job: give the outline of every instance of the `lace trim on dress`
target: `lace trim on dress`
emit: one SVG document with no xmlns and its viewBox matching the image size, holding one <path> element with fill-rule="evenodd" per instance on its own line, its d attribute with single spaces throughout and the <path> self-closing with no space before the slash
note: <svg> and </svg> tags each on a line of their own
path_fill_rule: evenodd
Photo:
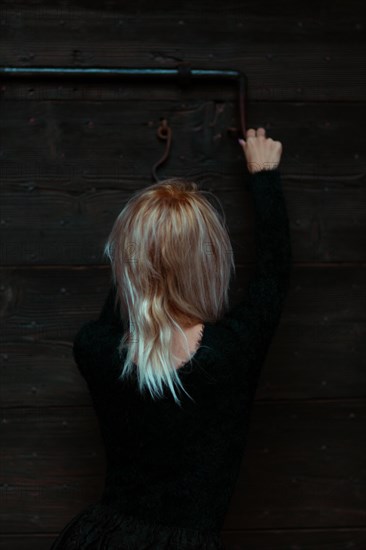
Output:
<svg viewBox="0 0 366 550">
<path fill-rule="evenodd" d="M 225 550 L 220 532 L 214 531 L 205 531 L 171 525 L 166 525 L 158 523 L 150 523 L 138 518 L 121 512 L 112 507 L 101 502 L 97 502 L 89 506 L 72 519 L 64 528 L 53 542 L 50 550 L 182 550 Z"/>
</svg>

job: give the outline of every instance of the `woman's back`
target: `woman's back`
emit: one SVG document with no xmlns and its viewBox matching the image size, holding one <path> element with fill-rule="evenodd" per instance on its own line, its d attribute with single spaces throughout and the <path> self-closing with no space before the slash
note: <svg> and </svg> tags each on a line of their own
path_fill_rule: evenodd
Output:
<svg viewBox="0 0 366 550">
<path fill-rule="evenodd" d="M 163 398 L 154 400 L 148 392 L 139 392 L 136 368 L 130 378 L 121 380 L 118 376 L 126 351 L 120 352 L 118 346 L 125 323 L 114 308 L 116 288 L 112 286 L 98 320 L 86 323 L 77 334 L 73 347 L 75 360 L 89 387 L 105 446 L 107 467 L 104 491 L 100 500 L 72 521 L 52 548 L 84 548 L 80 542 L 88 537 L 104 537 L 105 547 L 111 550 L 125 548 L 135 549 L 154 548 L 182 550 L 186 548 L 217 549 L 224 548 L 219 537 L 239 473 L 249 427 L 250 415 L 262 367 L 279 321 L 289 286 L 291 266 L 291 249 L 288 219 L 279 169 L 275 168 L 250 173 L 249 185 L 256 211 L 255 227 L 257 250 L 256 271 L 249 283 L 245 296 L 216 323 L 207 322 L 193 327 L 191 344 L 199 343 L 198 350 L 192 344 L 193 359 L 176 370 L 189 395 L 181 394 L 181 406 L 177 405 L 170 391 L 166 387 Z M 76 539 L 81 546 L 71 546 Z"/>
</svg>

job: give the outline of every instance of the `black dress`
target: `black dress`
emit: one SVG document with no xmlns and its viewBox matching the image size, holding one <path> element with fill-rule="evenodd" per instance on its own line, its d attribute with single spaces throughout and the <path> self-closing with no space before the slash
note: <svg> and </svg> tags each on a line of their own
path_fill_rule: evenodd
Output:
<svg viewBox="0 0 366 550">
<path fill-rule="evenodd" d="M 118 346 L 125 326 L 119 312 L 113 308 L 116 289 L 112 285 L 99 318 L 82 326 L 75 338 L 73 349 L 75 361 L 89 388 L 105 447 L 107 463 L 104 491 L 99 501 L 91 504 L 70 521 L 54 541 L 50 550 L 189 550 L 224 550 L 221 531 L 239 473 L 249 427 L 250 415 L 262 367 L 278 324 L 289 287 L 292 258 L 288 218 L 279 169 L 258 172 L 249 176 L 249 185 L 256 212 L 256 242 L 257 254 L 256 269 L 244 297 L 217 322 L 204 324 L 200 345 L 191 362 L 179 368 L 177 372 L 191 399 L 180 393 L 181 407 L 176 405 L 170 392 L 166 391 L 164 398 L 155 401 L 138 391 L 136 375 L 122 381 L 118 377 L 125 352 L 119 355 Z"/>
</svg>

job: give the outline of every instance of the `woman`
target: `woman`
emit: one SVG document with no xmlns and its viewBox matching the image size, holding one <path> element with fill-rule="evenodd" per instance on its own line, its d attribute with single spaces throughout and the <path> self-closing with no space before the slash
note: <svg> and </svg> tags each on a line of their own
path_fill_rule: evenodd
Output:
<svg viewBox="0 0 366 550">
<path fill-rule="evenodd" d="M 256 212 L 255 226 L 257 251 L 256 271 L 249 283 L 245 297 L 233 308 L 227 308 L 227 293 L 234 263 L 230 242 L 224 221 L 194 183 L 177 178 L 155 184 L 135 194 L 117 217 L 105 249 L 112 265 L 113 283 L 98 320 L 86 323 L 78 332 L 73 347 L 75 360 L 89 387 L 105 445 L 107 469 L 103 496 L 68 523 L 54 542 L 51 549 L 166 550 L 204 549 L 217 550 L 224 548 L 220 533 L 240 469 L 253 401 L 263 363 L 279 322 L 290 279 L 291 251 L 288 218 L 278 166 L 282 152 L 282 144 L 266 137 L 264 128 L 249 129 L 241 143 L 249 171 L 249 185 Z"/>
</svg>

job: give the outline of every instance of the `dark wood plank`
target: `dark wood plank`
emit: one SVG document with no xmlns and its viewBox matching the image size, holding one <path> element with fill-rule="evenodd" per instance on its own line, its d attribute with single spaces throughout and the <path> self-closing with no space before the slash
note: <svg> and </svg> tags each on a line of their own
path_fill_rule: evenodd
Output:
<svg viewBox="0 0 366 550">
<path fill-rule="evenodd" d="M 0 535 L 0 550 L 49 550 L 53 541 L 56 537 L 56 532 L 55 535 L 44 534 L 30 534 L 20 535 L 16 534 Z"/>
<path fill-rule="evenodd" d="M 111 276 L 109 268 L 39 269 L 0 270 L 0 291 L 2 298 L 0 371 L 2 380 L 1 397 L 4 407 L 63 405 L 70 406 L 91 404 L 83 382 L 72 357 L 72 341 L 77 331 L 84 322 L 97 317 L 107 294 Z M 365 313 L 366 309 L 365 268 L 345 265 L 323 268 L 294 266 L 291 285 L 280 323 L 264 367 L 257 395 L 258 399 L 307 399 L 364 397 L 366 384 L 365 361 Z M 231 291 L 231 304 L 236 303 L 243 295 L 253 270 L 253 265 L 238 267 Z"/>
<path fill-rule="evenodd" d="M 147 128 L 146 108 L 139 102 L 123 111 L 120 124 L 116 123 L 116 105 L 110 102 L 102 104 L 71 102 L 34 103 L 9 101 L 3 103 L 0 129 L 7 137 L 1 169 L 2 185 L 1 236 L 1 265 L 93 264 L 102 262 L 102 249 L 117 215 L 134 192 L 152 183 L 151 168 L 165 150 L 157 141 L 154 128 Z M 253 119 L 268 127 L 269 134 L 283 142 L 284 150 L 281 165 L 283 184 L 289 211 L 294 257 L 298 261 L 355 261 L 365 259 L 366 239 L 366 194 L 365 159 L 360 146 L 362 140 L 358 105 L 329 104 L 325 110 L 318 105 L 272 104 L 253 105 Z M 235 249 L 239 264 L 249 258 L 253 213 L 246 183 L 248 177 L 243 154 L 226 130 L 236 121 L 232 106 L 219 108 L 218 104 L 194 102 L 188 108 L 178 110 L 171 104 L 171 124 L 174 129 L 175 140 L 168 165 L 160 170 L 160 179 L 179 174 L 198 182 L 203 190 L 209 190 L 219 199 L 225 211 L 232 240 L 244 245 Z M 157 121 L 164 108 L 161 104 L 150 103 L 148 118 Z M 91 116 L 94 126 L 89 129 L 87 121 Z M 19 141 L 19 128 L 22 128 L 23 141 Z M 142 150 L 146 160 L 140 163 Z M 188 173 L 186 168 L 188 161 L 192 165 Z M 329 120 L 338 120 L 337 126 Z"/>
<path fill-rule="evenodd" d="M 341 398 L 364 398 L 366 385 L 365 356 L 366 327 L 364 323 L 346 323 L 339 325 L 309 326 L 291 325 L 285 312 L 263 369 L 256 400 L 281 400 Z M 78 371 L 71 354 L 71 335 L 69 340 L 43 342 L 38 340 L 32 341 L 2 343 L 0 355 L 0 369 L 2 384 L 0 390 L 1 399 L 3 407 L 65 405 L 63 406 L 90 405 L 91 401 L 85 384 Z"/>
<path fill-rule="evenodd" d="M 366 472 L 364 458 L 366 444 L 363 436 L 366 416 L 366 407 L 363 401 L 314 401 L 256 403 L 252 415 L 252 421 L 240 475 L 225 523 L 224 529 L 251 529 L 355 527 L 364 526 L 366 517 L 365 498 L 363 490 Z M 84 507 L 98 499 L 102 491 L 105 460 L 97 421 L 92 407 L 56 407 L 3 409 L 1 422 L 2 458 L 2 473 L 6 482 L 0 486 L 1 501 L 7 503 L 0 511 L 2 533 L 17 533 L 56 531 Z"/>
<path fill-rule="evenodd" d="M 130 185 L 121 183 L 121 190 L 107 190 L 91 188 L 78 196 L 68 192 L 45 190 L 3 193 L 1 236 L 0 252 L 2 265 L 93 265 L 105 262 L 103 248 L 116 218 L 133 192 Z M 344 182 L 311 181 L 306 179 L 302 184 L 283 173 L 283 186 L 289 213 L 294 262 L 351 262 L 364 259 L 364 251 L 366 247 L 366 195 L 365 176 L 357 186 L 351 178 L 345 178 Z M 233 190 L 225 189 L 215 176 L 216 183 L 210 186 L 203 183 L 202 190 L 210 190 L 219 199 L 225 210 L 236 261 L 241 263 L 250 261 L 254 257 L 253 214 L 249 192 L 240 188 L 245 186 L 246 179 L 232 178 Z M 142 188 L 147 183 L 142 181 L 135 189 Z"/>
<path fill-rule="evenodd" d="M 77 196 L 70 192 L 57 192 L 50 190 L 37 190 L 3 193 L 0 255 L 2 265 L 93 265 L 104 262 L 102 251 L 116 218 L 133 192 L 126 178 L 119 189 L 103 190 L 92 187 Z M 344 182 L 312 181 L 306 178 L 301 184 L 283 172 L 283 186 L 289 213 L 294 260 L 300 262 L 313 261 L 332 262 L 364 260 L 364 251 L 366 247 L 366 195 L 365 176 L 356 185 L 352 178 L 345 177 Z M 230 235 L 233 244 L 236 261 L 242 263 L 251 260 L 253 253 L 253 215 L 250 195 L 242 189 L 246 176 L 240 181 L 239 177 L 231 178 L 232 190 L 224 187 L 223 181 L 214 176 L 215 184 L 201 186 L 203 190 L 210 190 L 219 199 L 226 213 Z M 136 190 L 151 183 L 141 180 Z M 187 176 L 196 181 L 202 178 Z M 31 175 L 29 181 L 35 181 Z"/>
<path fill-rule="evenodd" d="M 317 550 L 364 550 L 366 545 L 366 530 L 362 529 L 350 529 L 344 528 L 325 529 L 323 530 L 310 528 L 305 530 L 292 529 L 288 531 L 280 529 L 272 530 L 273 529 L 258 531 L 254 530 L 242 531 L 223 531 L 223 538 L 226 550 Z"/>
<path fill-rule="evenodd" d="M 243 69 L 250 77 L 250 94 L 254 99 L 344 100 L 363 100 L 365 95 L 365 79 L 363 70 L 361 8 L 361 0 L 352 0 L 346 3 L 328 3 L 321 5 L 311 2 L 295 7 L 289 2 L 283 2 L 281 11 L 251 1 L 243 6 L 231 1 L 224 6 L 214 3 L 192 8 L 185 6 L 184 10 L 154 6 L 154 11 L 145 1 L 142 7 L 121 10 L 119 5 L 103 6 L 78 4 L 68 8 L 43 4 L 30 7 L 19 1 L 3 10 L 3 28 L 7 29 L 6 38 L 3 42 L 1 57 L 4 65 L 84 66 L 175 67 L 178 62 L 189 60 L 193 67 Z"/>
<path fill-rule="evenodd" d="M 170 160 L 161 169 L 165 178 L 171 173 L 187 171 L 187 162 L 191 164 L 190 172 L 211 177 L 212 171 L 221 176 L 242 175 L 244 171 L 244 156 L 236 138 L 228 130 L 239 126 L 237 98 L 197 98 L 151 101 L 149 90 L 145 86 L 141 98 L 131 97 L 124 101 L 100 101 L 74 100 L 72 96 L 58 101 L 48 99 L 31 101 L 23 97 L 19 100 L 2 100 L 1 105 L 0 131 L 8 137 L 3 148 L 2 173 L 11 180 L 3 182 L 4 190 L 21 190 L 20 182 L 10 179 L 18 176 L 42 176 L 43 169 L 51 171 L 46 176 L 69 174 L 69 179 L 55 180 L 54 188 L 60 191 L 79 191 L 94 187 L 119 189 L 124 181 L 119 179 L 123 176 L 134 190 L 130 177 L 138 181 L 151 174 L 151 167 L 165 149 L 165 144 L 155 136 L 162 116 L 166 117 L 171 128 L 173 139 Z M 361 146 L 362 130 L 359 119 L 364 111 L 364 103 L 335 103 L 259 102 L 251 101 L 248 106 L 248 124 L 255 126 L 266 126 L 268 136 L 282 141 L 284 148 L 281 164 L 285 173 L 301 180 L 337 182 L 349 177 L 357 185 L 364 174 L 365 152 Z M 39 188 L 49 189 L 45 179 L 41 179 Z M 110 178 L 99 182 L 103 173 Z"/>
<path fill-rule="evenodd" d="M 248 442 L 248 451 L 243 459 L 241 473 L 225 524 L 225 528 L 235 529 L 238 524 L 243 528 L 259 528 L 258 519 L 262 527 L 315 527 L 335 525 L 335 517 L 339 515 L 338 527 L 364 526 L 366 513 L 364 488 L 366 470 L 364 458 L 366 443 L 362 435 L 364 430 L 366 409 L 364 400 L 312 400 L 300 402 L 255 403 Z"/>
</svg>

